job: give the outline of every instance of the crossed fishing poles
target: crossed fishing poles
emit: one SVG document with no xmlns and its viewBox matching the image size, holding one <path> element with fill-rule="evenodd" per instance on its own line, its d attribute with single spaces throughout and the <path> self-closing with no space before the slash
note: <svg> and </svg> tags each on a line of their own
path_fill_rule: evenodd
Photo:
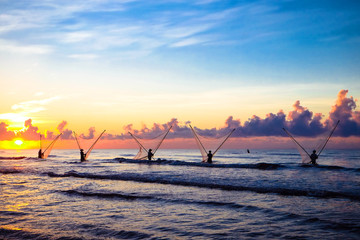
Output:
<svg viewBox="0 0 360 240">
<path fill-rule="evenodd" d="M 340 121 L 341 120 L 338 120 L 335 126 L 330 133 L 320 150 L 317 155 L 317 156 L 321 156 L 320 155 L 324 149 L 334 132 L 338 125 Z M 293 141 L 310 157 L 311 156 L 306 150 L 292 135 L 284 128 L 282 128 Z"/>
</svg>

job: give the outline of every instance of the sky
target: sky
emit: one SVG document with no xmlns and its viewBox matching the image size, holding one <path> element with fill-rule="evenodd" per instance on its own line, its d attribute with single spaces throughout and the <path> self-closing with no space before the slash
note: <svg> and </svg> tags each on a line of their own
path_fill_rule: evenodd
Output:
<svg viewBox="0 0 360 240">
<path fill-rule="evenodd" d="M 246 138 L 256 147 L 272 147 L 271 143 L 278 141 L 281 147 L 284 140 L 283 126 L 296 135 L 307 137 L 315 137 L 329 131 L 337 120 L 342 120 L 334 136 L 345 138 L 337 143 L 353 147 L 360 143 L 360 117 L 357 99 L 360 95 L 360 1 L 306 1 L 262 1 L 184 0 L 152 1 L 128 0 L 60 1 L 44 0 L 22 1 L 0 0 L 0 82 L 1 86 L 0 102 L 0 141 L 12 141 L 17 138 L 32 140 L 41 133 L 50 139 L 63 132 L 62 139 L 71 139 L 71 132 L 75 131 L 84 138 L 92 139 L 106 128 L 105 141 L 102 146 L 122 147 L 127 146 L 124 142 L 129 139 L 128 131 L 149 137 L 164 131 L 172 124 L 176 126 L 169 135 L 170 139 L 181 139 L 168 146 L 174 147 L 189 146 L 194 143 L 185 144 L 192 136 L 187 124 L 191 123 L 201 133 L 216 136 L 235 128 L 233 146 L 237 147 L 236 138 Z"/>
</svg>

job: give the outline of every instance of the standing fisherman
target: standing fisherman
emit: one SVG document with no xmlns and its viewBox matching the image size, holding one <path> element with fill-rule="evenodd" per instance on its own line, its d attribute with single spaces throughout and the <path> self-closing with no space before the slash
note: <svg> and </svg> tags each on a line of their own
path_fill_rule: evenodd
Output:
<svg viewBox="0 0 360 240">
<path fill-rule="evenodd" d="M 207 155 L 208 159 L 207 157 L 207 163 L 212 163 L 212 159 L 213 155 L 210 149 L 209 152 Z"/>
<path fill-rule="evenodd" d="M 318 159 L 318 155 L 316 154 L 316 150 L 313 150 L 312 154 L 310 156 L 311 162 L 313 165 L 317 165 L 316 160 Z"/>
<path fill-rule="evenodd" d="M 148 160 L 151 161 L 153 156 L 155 155 L 152 153 L 152 149 L 149 149 L 148 152 Z"/>
</svg>

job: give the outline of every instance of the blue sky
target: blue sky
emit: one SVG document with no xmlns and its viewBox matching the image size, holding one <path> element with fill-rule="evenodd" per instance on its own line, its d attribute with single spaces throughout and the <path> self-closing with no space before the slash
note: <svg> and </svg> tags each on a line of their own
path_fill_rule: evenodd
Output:
<svg viewBox="0 0 360 240">
<path fill-rule="evenodd" d="M 192 121 L 203 127 L 220 126 L 229 115 L 244 120 L 255 114 L 261 116 L 280 109 L 291 110 L 294 102 L 299 99 L 302 104 L 315 112 L 328 113 L 340 89 L 348 89 L 350 94 L 356 98 L 360 97 L 360 1 L 223 1 L 209 0 L 187 1 L 138 1 L 134 0 L 112 1 L 10 1 L 0 0 L 0 80 L 3 87 L 1 114 L 16 114 L 33 119 L 35 123 L 51 125 L 65 119 L 81 129 L 80 117 L 85 128 L 95 125 L 105 126 L 110 125 L 116 130 L 115 124 L 119 125 L 164 122 L 174 117 L 184 121 Z M 35 103 L 22 112 L 16 107 L 25 102 Z"/>
</svg>

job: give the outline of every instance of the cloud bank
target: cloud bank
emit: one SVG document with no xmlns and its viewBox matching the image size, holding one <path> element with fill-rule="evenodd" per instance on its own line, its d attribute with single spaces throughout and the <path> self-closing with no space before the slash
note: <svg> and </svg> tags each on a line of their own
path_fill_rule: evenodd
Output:
<svg viewBox="0 0 360 240">
<path fill-rule="evenodd" d="M 0 124 L 0 140 L 10 140 L 14 138 L 15 137 L 15 133 L 11 131 L 8 131 L 7 129 L 8 125 L 6 123 L 2 122 Z"/>
<path fill-rule="evenodd" d="M 335 104 L 332 107 L 326 120 L 322 113 L 315 113 L 302 105 L 298 99 L 293 105 L 293 110 L 285 114 L 281 109 L 276 113 L 268 113 L 264 118 L 254 115 L 242 124 L 240 120 L 230 116 L 225 120 L 224 127 L 220 128 L 201 129 L 194 126 L 198 133 L 204 136 L 213 137 L 217 137 L 225 135 L 232 129 L 236 129 L 232 136 L 233 138 L 252 137 L 287 137 L 282 128 L 284 127 L 294 135 L 306 137 L 315 137 L 331 130 L 339 119 L 340 123 L 333 136 L 346 137 L 360 137 L 360 112 L 355 110 L 357 100 L 352 97 L 347 97 L 348 90 L 341 90 L 338 94 Z M 183 122 L 179 122 L 177 118 L 173 118 L 165 123 L 154 123 L 150 127 L 143 125 L 141 129 L 133 129 L 133 125 L 129 124 L 123 127 L 123 133 L 117 134 L 105 133 L 101 139 L 114 140 L 126 140 L 131 138 L 128 132 L 145 139 L 153 138 L 161 134 L 172 126 L 172 130 L 168 134 L 168 139 L 189 138 L 193 138 L 189 125 L 191 121 Z M 8 131 L 6 123 L 0 122 L 0 140 L 11 140 L 17 136 L 26 140 L 38 140 L 40 132 L 37 127 L 32 125 L 32 120 L 28 118 L 25 122 L 23 130 L 16 132 Z M 62 139 L 73 139 L 72 130 L 67 128 L 67 121 L 62 121 L 57 127 L 57 133 L 48 131 L 43 135 L 47 139 L 51 139 L 55 138 L 57 134 L 62 133 Z M 90 127 L 87 134 L 82 133 L 78 136 L 83 139 L 93 139 L 97 136 L 95 127 Z"/>
</svg>

